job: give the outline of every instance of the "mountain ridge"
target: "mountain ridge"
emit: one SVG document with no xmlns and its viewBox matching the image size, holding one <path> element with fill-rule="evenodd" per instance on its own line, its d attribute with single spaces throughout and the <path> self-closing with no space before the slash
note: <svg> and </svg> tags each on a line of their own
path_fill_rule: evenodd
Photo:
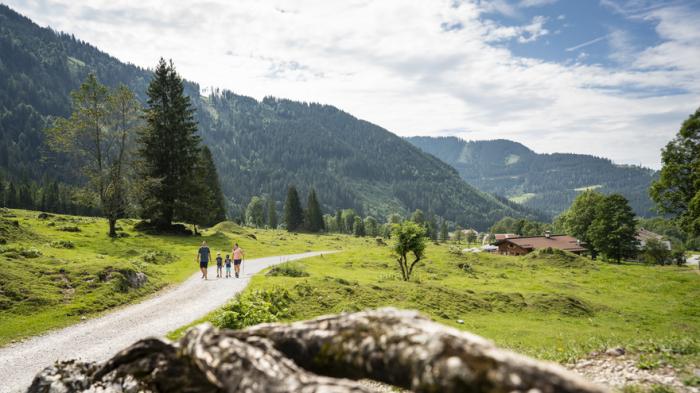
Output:
<svg viewBox="0 0 700 393">
<path fill-rule="evenodd" d="M 225 90 L 216 89 L 208 96 L 203 96 L 197 83 L 185 80 L 185 93 L 191 97 L 203 142 L 210 147 L 219 171 L 223 191 L 229 201 L 229 215 L 240 216 L 252 195 L 266 195 L 274 199 L 280 208 L 288 185 L 293 184 L 304 194 L 312 187 L 316 189 L 326 214 L 341 208 L 352 208 L 365 215 L 372 215 L 381 219 L 394 211 L 406 215 L 417 208 L 463 225 L 484 229 L 504 215 L 544 218 L 542 214 L 475 189 L 462 180 L 453 168 L 381 127 L 357 118 L 333 106 L 266 97 L 260 101 Z M 30 158 L 43 148 L 43 130 L 55 116 L 67 116 L 70 112 L 69 92 L 77 88 L 88 73 L 95 73 L 100 81 L 111 88 L 123 83 L 132 89 L 143 103 L 151 74 L 149 70 L 125 63 L 70 35 L 43 28 L 4 5 L 0 5 L 0 51 L 3 57 L 0 67 L 0 148 L 8 153 L 0 166 L 8 175 L 37 181 L 43 177 L 54 177 L 66 182 L 79 181 L 72 171 L 50 155 L 41 164 Z"/>
<path fill-rule="evenodd" d="M 406 138 L 409 142 L 453 166 L 464 180 L 481 190 L 505 196 L 526 206 L 554 215 L 560 213 L 568 207 L 578 193 L 585 189 L 596 189 L 605 193 L 619 193 L 628 198 L 635 212 L 641 216 L 651 216 L 653 205 L 648 195 L 648 187 L 657 174 L 655 170 L 638 166 L 617 164 L 607 158 L 590 155 L 570 153 L 537 153 L 522 143 L 504 139 L 469 141 L 455 137 L 439 137 L 417 136 Z"/>
</svg>

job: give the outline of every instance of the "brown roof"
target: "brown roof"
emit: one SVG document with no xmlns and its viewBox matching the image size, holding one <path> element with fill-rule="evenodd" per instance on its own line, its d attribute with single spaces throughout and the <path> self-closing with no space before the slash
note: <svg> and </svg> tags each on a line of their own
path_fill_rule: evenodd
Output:
<svg viewBox="0 0 700 393">
<path fill-rule="evenodd" d="M 508 238 L 515 238 L 519 236 L 517 234 L 507 233 L 496 233 L 498 234 L 494 234 L 494 238 L 496 241 L 501 240 Z"/>
<path fill-rule="evenodd" d="M 525 249 L 540 249 L 549 247 L 572 252 L 586 251 L 586 247 L 585 249 L 576 238 L 566 235 L 550 235 L 549 237 L 543 236 L 521 237 L 509 238 L 497 241 L 495 244 L 497 245 L 505 242 L 509 242 L 517 245 Z"/>
<path fill-rule="evenodd" d="M 636 238 L 641 241 L 645 241 L 650 239 L 652 238 L 658 240 L 663 240 L 663 236 L 661 235 L 645 229 L 644 228 L 640 228 L 636 235 Z"/>
</svg>

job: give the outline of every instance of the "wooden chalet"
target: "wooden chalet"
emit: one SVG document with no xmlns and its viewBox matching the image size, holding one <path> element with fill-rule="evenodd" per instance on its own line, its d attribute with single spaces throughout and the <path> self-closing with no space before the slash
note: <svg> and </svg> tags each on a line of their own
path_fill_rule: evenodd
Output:
<svg viewBox="0 0 700 393">
<path fill-rule="evenodd" d="M 581 254 L 588 250 L 582 245 L 579 240 L 571 236 L 565 235 L 554 235 L 546 234 L 542 236 L 512 237 L 499 240 L 493 244 L 498 247 L 498 253 L 504 255 L 516 255 L 514 256 L 524 255 L 538 249 L 547 249 L 545 248 L 559 249 L 577 254 Z"/>
</svg>

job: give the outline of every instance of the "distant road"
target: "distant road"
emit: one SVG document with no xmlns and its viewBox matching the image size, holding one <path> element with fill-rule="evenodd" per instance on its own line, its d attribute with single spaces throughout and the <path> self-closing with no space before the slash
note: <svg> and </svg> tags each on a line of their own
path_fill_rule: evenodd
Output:
<svg viewBox="0 0 700 393">
<path fill-rule="evenodd" d="M 169 332 L 193 321 L 220 307 L 236 294 L 242 291 L 249 282 L 251 276 L 270 266 L 281 262 L 332 253 L 332 250 L 245 260 L 244 274 L 242 278 L 216 279 L 215 265 L 209 268 L 209 281 L 202 280 L 199 271 L 178 286 L 162 291 L 142 302 L 122 308 L 98 318 L 88 320 L 72 326 L 0 348 L 0 393 L 26 391 L 36 373 L 57 360 L 78 359 L 85 361 L 103 361 L 138 340 L 148 337 L 162 337 Z"/>
<path fill-rule="evenodd" d="M 698 266 L 700 263 L 700 254 L 695 254 L 688 258 L 686 262 L 687 265 L 693 265 Z"/>
</svg>

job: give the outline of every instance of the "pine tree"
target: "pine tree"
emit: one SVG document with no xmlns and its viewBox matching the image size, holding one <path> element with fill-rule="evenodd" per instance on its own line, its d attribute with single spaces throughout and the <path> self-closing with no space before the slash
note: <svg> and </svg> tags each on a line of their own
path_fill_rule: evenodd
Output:
<svg viewBox="0 0 700 393">
<path fill-rule="evenodd" d="M 345 233 L 352 234 L 354 233 L 354 227 L 356 214 L 354 210 L 352 209 L 345 209 L 343 212 L 343 219 L 344 223 L 343 224 L 345 231 Z"/>
<path fill-rule="evenodd" d="M 323 216 L 316 194 L 315 190 L 311 189 L 308 196 L 307 203 L 307 209 L 306 213 L 307 223 L 307 229 L 311 232 L 316 233 L 325 230 Z"/>
<path fill-rule="evenodd" d="M 25 209 L 34 209 L 34 202 L 31 190 L 28 184 L 25 183 L 20 186 L 19 191 L 18 204 L 20 208 Z"/>
<path fill-rule="evenodd" d="M 447 224 L 445 220 L 443 220 L 441 225 L 440 232 L 440 241 L 444 243 L 445 241 L 446 243 L 449 239 L 449 236 Z"/>
<path fill-rule="evenodd" d="M 335 219 L 336 221 L 336 229 L 339 233 L 343 233 L 345 232 L 344 227 L 344 223 L 342 215 L 342 210 L 338 209 L 336 213 Z"/>
<path fill-rule="evenodd" d="M 276 204 L 273 198 L 268 198 L 268 205 L 267 209 L 268 217 L 268 224 L 269 228 L 273 229 L 277 229 L 278 221 L 276 208 Z"/>
<path fill-rule="evenodd" d="M 147 90 L 146 126 L 139 138 L 141 147 L 139 152 L 142 160 L 141 173 L 143 193 L 141 203 L 143 217 L 160 227 L 169 227 L 173 221 L 188 215 L 188 209 L 195 208 L 189 195 L 197 192 L 197 177 L 194 172 L 199 160 L 199 138 L 196 134 L 197 125 L 194 119 L 194 110 L 189 97 L 184 94 L 183 81 L 176 71 L 172 62 L 167 63 L 161 58 Z"/>
<path fill-rule="evenodd" d="M 362 237 L 366 235 L 364 224 L 363 220 L 358 216 L 354 216 L 353 232 L 354 236 L 358 237 Z"/>
<path fill-rule="evenodd" d="M 17 192 L 13 182 L 10 182 L 7 189 L 6 194 L 5 201 L 6 199 L 6 207 L 11 208 L 16 208 L 18 207 Z"/>
<path fill-rule="evenodd" d="M 226 219 L 226 202 L 221 187 L 218 174 L 211 152 L 207 146 L 202 146 L 200 154 L 200 163 L 202 171 L 199 175 L 204 182 L 203 188 L 205 192 L 204 198 L 208 209 L 207 219 L 204 225 L 213 225 Z"/>
<path fill-rule="evenodd" d="M 296 231 L 302 227 L 304 219 L 304 213 L 299 198 L 297 190 L 294 186 L 290 186 L 288 189 L 284 210 L 285 223 L 288 231 Z"/>
<path fill-rule="evenodd" d="M 5 202 L 5 184 L 1 176 L 0 177 L 0 207 L 6 207 Z"/>
<path fill-rule="evenodd" d="M 45 203 L 45 207 L 46 211 L 55 212 L 59 212 L 60 208 L 59 192 L 59 188 L 58 183 L 55 181 L 46 186 L 44 194 L 46 196 Z"/>
</svg>

